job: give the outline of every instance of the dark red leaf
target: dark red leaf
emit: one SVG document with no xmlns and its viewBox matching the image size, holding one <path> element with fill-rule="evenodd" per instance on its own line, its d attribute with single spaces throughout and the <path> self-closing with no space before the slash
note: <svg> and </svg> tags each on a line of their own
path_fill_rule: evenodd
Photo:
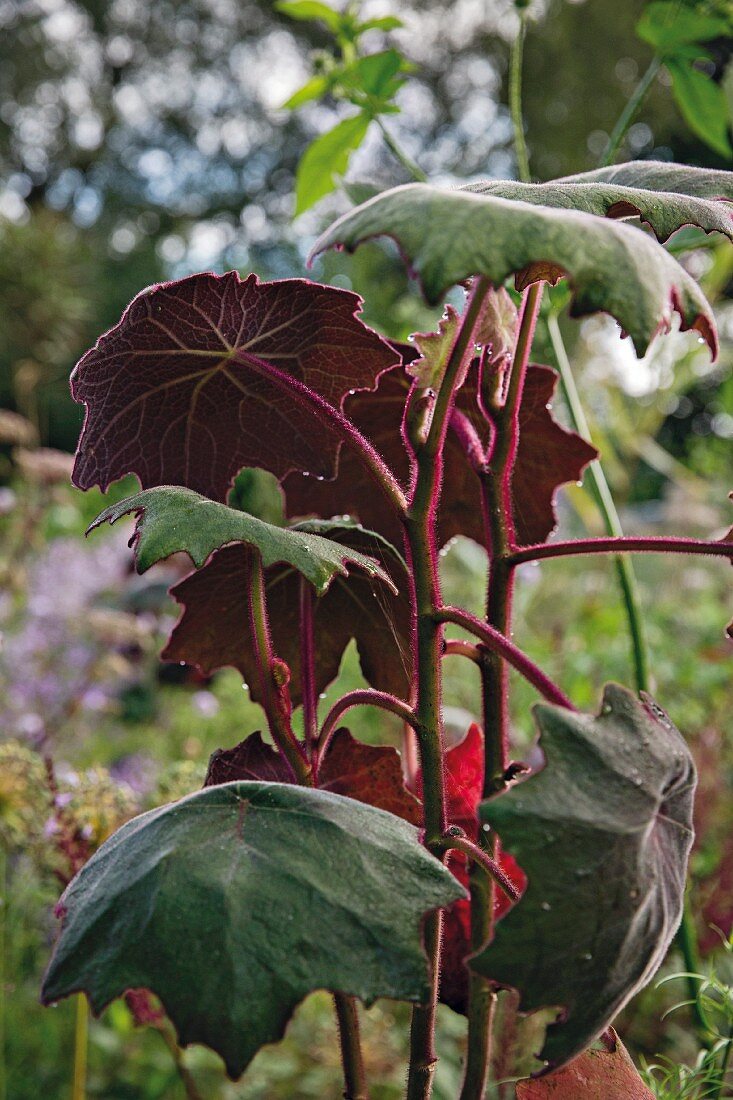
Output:
<svg viewBox="0 0 733 1100">
<path fill-rule="evenodd" d="M 356 317 L 362 299 L 352 293 L 298 279 L 260 283 L 254 274 L 242 281 L 236 271 L 223 275 L 201 274 L 148 289 L 134 299 L 120 321 L 80 360 L 71 379 L 74 399 L 88 406 L 74 470 L 75 484 L 86 489 L 98 483 L 103 490 L 116 478 L 135 472 L 144 488 L 167 484 L 183 485 L 215 500 L 224 500 L 235 475 L 244 466 L 262 467 L 281 477 L 294 468 L 320 476 L 332 476 L 339 443 L 337 431 L 314 412 L 313 394 L 339 408 L 349 391 L 373 388 L 380 372 L 394 364 L 396 357 L 390 346 Z"/>
<path fill-rule="evenodd" d="M 256 731 L 230 750 L 216 749 L 210 758 L 204 786 L 211 786 L 239 780 L 257 780 L 292 783 L 296 781 L 293 771 L 284 756 L 264 741 L 260 732 Z"/>
<path fill-rule="evenodd" d="M 447 814 L 450 825 L 460 825 L 472 841 L 477 841 L 479 834 L 478 806 L 482 796 L 484 772 L 484 738 L 480 727 L 474 723 L 470 727 L 464 740 L 446 752 L 445 767 Z M 439 999 L 458 1012 L 466 1012 L 468 992 L 468 972 L 464 961 L 471 952 L 471 922 L 470 901 L 461 899 L 449 907 L 444 914 L 443 935 L 443 949 Z M 455 851 L 449 855 L 447 866 L 463 886 L 469 886 L 469 868 L 467 856 Z M 524 890 L 526 878 L 513 857 L 501 851 L 499 858 L 500 865 L 519 889 Z M 510 909 L 513 903 L 497 886 L 494 895 L 494 918 L 498 920 Z M 421 794 L 422 779 L 418 772 L 417 787 Z"/>
<path fill-rule="evenodd" d="M 621 1100 L 653 1100 L 654 1095 L 644 1083 L 625 1048 L 613 1029 L 609 1029 L 612 1037 L 611 1049 L 590 1049 L 569 1063 L 565 1068 L 538 1079 L 521 1081 L 516 1085 L 516 1100 Z"/>
<path fill-rule="evenodd" d="M 393 748 L 386 746 L 369 746 L 355 739 L 346 728 L 340 728 L 334 734 L 318 769 L 318 787 L 356 799 L 392 813 L 416 825 L 422 824 L 422 806 L 417 798 L 406 789 L 399 753 Z"/>
<path fill-rule="evenodd" d="M 558 425 L 549 409 L 558 377 L 552 368 L 533 365 L 529 367 L 520 412 L 520 436 L 513 482 L 514 516 L 518 541 L 521 546 L 544 541 L 556 525 L 554 498 L 559 485 L 579 479 L 587 463 L 597 456 L 596 450 L 579 436 Z M 359 518 L 366 527 L 379 531 L 399 546 L 399 523 L 380 494 L 375 493 L 366 473 L 360 469 L 356 460 L 344 452 L 340 458 L 338 476 L 334 480 L 315 483 L 294 472 L 282 482 L 289 516 L 350 514 Z M 399 431 L 410 382 L 405 370 L 399 367 L 382 374 L 376 392 L 356 394 L 346 399 L 344 411 L 373 444 L 404 486 L 410 483 L 410 462 Z M 439 515 L 439 534 L 441 545 L 460 533 L 485 544 L 478 479 L 455 432 L 450 432 L 446 441 L 443 491 Z M 485 449 L 490 434 L 476 402 L 476 370 L 458 394 L 457 408 L 469 418 Z"/>
<path fill-rule="evenodd" d="M 342 727 L 335 732 L 318 767 L 317 787 L 380 808 L 417 825 L 421 822 L 421 804 L 405 787 L 399 753 L 392 747 L 367 745 L 355 739 L 347 729 Z M 232 749 L 215 751 L 210 760 L 205 787 L 238 780 L 260 780 L 275 782 L 295 783 L 295 776 L 281 753 L 264 742 L 260 733 L 256 731 Z"/>
<path fill-rule="evenodd" d="M 385 553 L 381 543 L 357 528 L 342 527 L 343 540 L 360 551 L 365 546 L 396 579 L 398 595 L 364 575 L 351 574 L 348 578 L 337 577 L 325 594 L 314 602 L 314 614 L 316 687 L 320 693 L 337 676 L 342 655 L 351 638 L 356 639 L 365 678 L 373 687 L 407 698 L 410 685 L 410 608 L 406 575 L 398 576 L 394 555 Z M 259 701 L 257 668 L 247 629 L 246 593 L 248 582 L 248 562 L 246 549 L 234 544 L 217 551 L 203 568 L 189 575 L 170 591 L 184 609 L 162 655 L 164 659 L 195 665 L 207 675 L 224 666 L 236 667 L 250 686 L 253 698 Z M 277 565 L 266 570 L 267 597 L 274 651 L 291 670 L 290 691 L 294 705 L 300 701 L 299 576 L 291 569 Z"/>
</svg>

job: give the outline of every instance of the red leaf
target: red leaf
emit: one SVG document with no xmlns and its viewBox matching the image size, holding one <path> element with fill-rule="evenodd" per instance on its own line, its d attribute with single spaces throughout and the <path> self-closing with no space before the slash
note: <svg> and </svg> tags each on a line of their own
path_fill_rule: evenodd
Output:
<svg viewBox="0 0 733 1100">
<path fill-rule="evenodd" d="M 320 693 L 337 676 L 342 655 L 351 638 L 356 639 L 364 676 L 373 687 L 407 698 L 410 685 L 410 609 L 406 578 L 399 578 L 397 596 L 365 575 L 350 574 L 348 578 L 336 578 L 324 595 L 315 601 L 314 614 L 316 687 Z M 196 665 L 205 675 L 225 666 L 237 667 L 250 687 L 253 698 L 259 702 L 257 668 L 248 632 L 246 602 L 248 561 L 246 549 L 234 544 L 217 551 L 204 566 L 176 585 L 170 592 L 185 607 L 162 655 L 163 659 Z M 267 597 L 274 651 L 291 669 L 290 694 L 295 706 L 300 701 L 299 578 L 293 570 L 278 564 L 266 570 Z M 357 529 L 343 528 L 350 546 L 364 548 L 394 575 L 396 562 L 388 560 L 378 542 Z"/>
<path fill-rule="evenodd" d="M 135 472 L 144 488 L 165 484 L 184 485 L 213 499 L 224 500 L 235 475 L 244 466 L 262 467 L 281 477 L 293 468 L 331 477 L 339 445 L 337 430 L 316 414 L 313 394 L 339 408 L 348 391 L 372 388 L 380 372 L 394 364 L 396 356 L 390 346 L 356 317 L 362 301 L 356 294 L 297 279 L 262 283 L 252 274 L 243 281 L 235 271 L 224 275 L 202 274 L 147 289 L 134 299 L 120 321 L 79 362 L 71 379 L 74 399 L 88 406 L 74 470 L 74 482 L 83 489 L 98 483 L 103 490 L 116 478 Z"/>
<path fill-rule="evenodd" d="M 625 1048 L 612 1028 L 611 1033 L 613 1050 L 588 1050 L 560 1070 L 543 1077 L 519 1082 L 516 1087 L 516 1100 L 621 1100 L 653 1100 L 654 1095 L 644 1083 Z"/>
<path fill-rule="evenodd" d="M 416 825 L 422 820 L 420 802 L 405 788 L 400 758 L 396 749 L 386 746 L 369 746 L 355 739 L 346 728 L 340 728 L 334 734 L 318 767 L 317 787 L 360 801 L 392 813 Z M 261 780 L 269 782 L 295 783 L 295 776 L 281 753 L 264 742 L 260 733 L 255 732 L 231 750 L 218 750 L 212 755 L 204 786 L 210 786 L 237 780 Z"/>
<path fill-rule="evenodd" d="M 396 749 L 386 746 L 369 746 L 355 739 L 346 728 L 339 728 L 334 734 L 318 769 L 318 787 L 347 796 L 395 814 L 415 825 L 421 824 L 422 816 L 421 803 L 405 788 L 400 757 Z"/>
<path fill-rule="evenodd" d="M 450 824 L 459 825 L 473 841 L 477 841 L 479 834 L 478 807 L 482 796 L 484 772 L 484 738 L 480 727 L 474 723 L 470 727 L 464 739 L 446 753 L 445 772 L 447 815 Z M 468 992 L 468 973 L 465 963 L 466 957 L 472 953 L 470 901 L 461 899 L 449 907 L 444 914 L 442 962 L 439 999 L 458 1012 L 466 1012 Z M 466 855 L 454 851 L 448 856 L 447 867 L 466 888 L 469 883 L 469 865 Z M 507 853 L 500 852 L 499 863 L 517 887 L 523 891 L 526 884 L 526 878 L 513 857 Z M 494 918 L 498 920 L 510 909 L 513 903 L 497 886 L 494 896 Z M 418 793 L 422 792 L 422 776 L 418 773 L 417 781 Z"/>
<path fill-rule="evenodd" d="M 580 437 L 557 424 L 549 409 L 558 377 L 552 368 L 533 365 L 528 370 L 520 412 L 520 434 L 513 483 L 514 515 L 518 544 L 525 545 L 544 541 L 556 525 L 554 499 L 559 485 L 579 479 L 586 464 L 598 455 L 595 449 Z M 385 535 L 398 545 L 402 535 L 399 524 L 381 496 L 376 493 L 356 459 L 343 452 L 336 480 L 315 483 L 294 472 L 283 480 L 287 511 L 290 516 L 350 514 L 359 518 L 364 525 Z M 382 374 L 376 392 L 355 394 L 347 399 L 343 408 L 347 416 L 368 437 L 404 486 L 410 483 L 410 462 L 399 431 L 411 380 L 399 366 Z M 485 544 L 478 479 L 456 435 L 450 431 L 446 442 L 443 490 L 439 515 L 439 537 L 442 545 L 459 533 Z M 469 418 L 485 448 L 489 439 L 489 428 L 477 408 L 475 368 L 466 385 L 458 392 L 457 408 Z"/>
</svg>

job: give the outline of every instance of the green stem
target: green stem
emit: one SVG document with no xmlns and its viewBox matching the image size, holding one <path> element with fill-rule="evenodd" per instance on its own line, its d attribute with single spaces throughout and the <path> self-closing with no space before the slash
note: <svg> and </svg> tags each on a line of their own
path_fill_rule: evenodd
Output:
<svg viewBox="0 0 733 1100">
<path fill-rule="evenodd" d="M 345 1087 L 343 1095 L 345 1100 L 368 1100 L 368 1089 L 360 1042 L 360 1029 L 356 1001 L 354 997 L 339 993 L 334 993 L 334 1000 L 339 1032 Z"/>
<path fill-rule="evenodd" d="M 195 1079 L 183 1060 L 183 1054 L 174 1036 L 166 1024 L 157 1025 L 155 1029 L 161 1037 L 172 1057 L 179 1077 L 183 1086 L 187 1100 L 204 1100 L 198 1089 Z"/>
<path fill-rule="evenodd" d="M 410 507 L 404 521 L 408 556 L 411 567 L 415 616 L 413 631 L 413 657 L 416 679 L 415 727 L 419 745 L 423 780 L 423 809 L 426 846 L 438 855 L 442 854 L 441 842 L 446 826 L 443 735 L 441 709 L 441 670 L 443 626 L 435 616 L 442 603 L 439 578 L 436 524 L 442 477 L 443 449 L 456 386 L 473 354 L 475 335 L 490 284 L 482 277 L 475 282 L 435 400 L 431 423 L 424 443 L 416 448 L 416 475 Z M 431 995 L 428 1004 L 415 1007 L 412 1018 L 407 1100 L 429 1100 L 437 1061 L 435 1049 L 435 1019 L 439 981 L 442 914 L 439 910 L 426 917 L 424 928 L 425 945 L 431 971 Z"/>
<path fill-rule="evenodd" d="M 526 17 L 523 11 L 520 15 L 520 26 L 512 47 L 510 57 L 509 90 L 509 103 L 514 135 L 514 141 L 519 179 L 524 182 L 531 182 L 529 159 L 524 132 L 524 122 L 522 106 L 522 84 L 523 50 L 526 27 Z"/>
<path fill-rule="evenodd" d="M 685 977 L 695 1030 L 702 1046 L 709 1049 L 712 1043 L 714 1032 L 701 1003 L 700 994 L 701 981 L 696 977 L 700 971 L 700 963 L 693 917 L 686 896 L 683 912 L 682 920 L 675 938 L 676 944 L 682 955 L 684 963 Z"/>
<path fill-rule="evenodd" d="M 655 55 L 639 82 L 620 115 L 609 138 L 601 163 L 602 167 L 609 166 L 614 160 L 622 141 L 638 112 L 662 64 L 662 60 L 659 56 Z"/>
<path fill-rule="evenodd" d="M 85 1100 L 86 1093 L 89 1012 L 86 998 L 83 994 L 79 993 L 76 998 L 73 1080 L 72 1093 L 72 1100 Z"/>
<path fill-rule="evenodd" d="M 426 174 L 404 151 L 399 145 L 384 123 L 380 116 L 376 115 L 374 120 L 377 124 L 382 134 L 385 143 L 395 157 L 402 165 L 410 175 L 415 182 L 427 182 L 428 178 Z"/>
<path fill-rule="evenodd" d="M 733 1028 L 731 1028 L 720 1065 L 718 1082 L 715 1092 L 711 1094 L 711 1100 L 719 1100 L 723 1095 L 723 1090 L 725 1089 L 731 1057 L 733 1050 Z"/>
<path fill-rule="evenodd" d="M 636 576 L 631 562 L 628 557 L 618 555 L 613 558 L 625 608 L 632 648 L 633 671 L 637 690 L 648 691 L 650 681 L 648 648 Z M 590 433 L 556 315 L 551 313 L 546 324 L 560 373 L 561 385 L 573 427 L 582 436 L 590 442 Z M 623 528 L 600 460 L 595 460 L 588 466 L 588 481 L 606 530 L 611 537 L 623 537 Z"/>
</svg>

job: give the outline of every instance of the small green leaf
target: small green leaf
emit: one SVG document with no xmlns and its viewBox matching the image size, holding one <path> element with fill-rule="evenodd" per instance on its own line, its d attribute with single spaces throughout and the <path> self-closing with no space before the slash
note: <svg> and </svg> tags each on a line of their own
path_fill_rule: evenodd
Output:
<svg viewBox="0 0 733 1100">
<path fill-rule="evenodd" d="M 419 842 L 418 829 L 390 813 L 336 794 L 277 783 L 239 782 L 212 787 L 133 819 L 109 839 L 72 882 L 59 903 L 63 926 L 41 995 L 47 1004 L 82 989 L 97 1013 L 129 988 L 146 987 L 159 996 L 183 1043 L 202 1042 L 221 1054 L 231 1078 L 240 1075 L 262 1045 L 279 1039 L 296 1005 L 312 990 L 327 989 L 354 995 L 371 1004 L 378 996 L 423 1003 L 431 992 L 420 927 L 424 914 L 466 895 L 456 880 Z"/>
<path fill-rule="evenodd" d="M 731 33 L 731 21 L 718 16 L 701 12 L 697 7 L 686 7 L 677 0 L 659 0 L 647 5 L 636 27 L 637 34 L 660 54 L 664 55 L 675 50 L 678 46 L 706 41 L 721 36 L 725 36 Z"/>
<path fill-rule="evenodd" d="M 394 16 L 385 16 L 372 18 L 358 24 L 358 33 L 360 34 L 372 29 L 378 29 L 387 32 L 398 29 L 404 26 L 403 22 L 398 18 Z"/>
<path fill-rule="evenodd" d="M 283 109 L 288 109 L 292 110 L 297 109 L 303 105 L 314 100 L 319 100 L 329 91 L 331 84 L 331 80 L 322 75 L 317 75 L 312 78 L 292 95 L 282 106 Z"/>
<path fill-rule="evenodd" d="M 423 388 L 439 389 L 460 325 L 460 316 L 453 306 L 447 305 L 436 332 L 415 334 L 414 342 L 420 356 L 406 366 L 407 373 Z"/>
<path fill-rule="evenodd" d="M 681 112 L 691 130 L 703 141 L 723 157 L 733 158 L 733 150 L 729 138 L 729 128 L 728 105 L 724 89 L 707 75 L 688 61 L 672 57 L 666 63 L 671 76 L 674 95 Z"/>
<path fill-rule="evenodd" d="M 388 99 L 398 90 L 402 83 L 397 77 L 400 73 L 408 71 L 413 68 L 407 64 L 401 54 L 394 48 L 381 52 L 375 53 L 359 59 L 346 71 L 345 76 L 357 91 L 361 91 L 372 97 L 383 99 Z"/>
<path fill-rule="evenodd" d="M 543 704 L 534 708 L 546 761 L 543 769 L 496 799 L 482 803 L 481 817 L 493 827 L 528 877 L 528 886 L 520 902 L 497 924 L 494 941 L 469 963 L 477 972 L 520 991 L 522 1011 L 559 1005 L 562 1016 L 548 1030 L 542 1057 L 555 1067 L 567 1063 L 592 1043 L 634 993 L 648 983 L 661 963 L 681 918 L 687 861 L 693 837 L 692 822 L 695 769 L 688 746 L 662 710 L 646 697 L 640 700 L 624 687 L 608 684 L 598 717 Z"/>
<path fill-rule="evenodd" d="M 392 237 L 419 278 L 428 302 L 438 302 L 449 288 L 475 275 L 484 275 L 497 287 L 515 274 L 520 288 L 539 278 L 555 279 L 565 274 L 573 291 L 572 312 L 576 317 L 599 311 L 609 312 L 630 336 L 638 353 L 643 355 L 653 335 L 669 326 L 674 310 L 682 316 L 682 328 L 697 327 L 713 351 L 717 348 L 713 316 L 698 285 L 662 247 L 630 225 L 574 210 L 556 209 L 491 196 L 438 188 L 423 184 L 408 184 L 383 193 L 339 218 L 316 242 L 311 257 L 331 247 L 341 246 L 353 251 L 361 242 L 380 235 Z"/>
<path fill-rule="evenodd" d="M 369 116 L 362 112 L 340 122 L 334 127 L 314 140 L 306 150 L 298 166 L 296 182 L 296 217 L 308 209 L 335 188 L 335 176 L 341 176 L 346 172 L 350 155 L 361 143 L 365 136 L 370 122 Z"/>
<path fill-rule="evenodd" d="M 197 569 L 201 567 L 217 549 L 233 543 L 242 543 L 258 550 L 265 568 L 278 563 L 286 563 L 306 577 L 320 595 L 326 591 L 334 577 L 347 575 L 347 566 L 355 566 L 385 583 L 394 591 L 393 581 L 375 560 L 332 540 L 312 533 L 274 526 L 248 514 L 210 500 L 191 490 L 176 486 L 163 486 L 143 491 L 105 509 L 90 526 L 89 532 L 106 521 L 113 524 L 124 515 L 135 513 L 137 518 L 134 540 L 137 569 L 141 573 L 157 562 L 177 552 L 187 552 Z"/>
<path fill-rule="evenodd" d="M 277 11 L 299 21 L 322 21 L 333 33 L 338 33 L 342 27 L 343 18 L 340 13 L 319 0 L 277 0 L 274 6 Z"/>
</svg>

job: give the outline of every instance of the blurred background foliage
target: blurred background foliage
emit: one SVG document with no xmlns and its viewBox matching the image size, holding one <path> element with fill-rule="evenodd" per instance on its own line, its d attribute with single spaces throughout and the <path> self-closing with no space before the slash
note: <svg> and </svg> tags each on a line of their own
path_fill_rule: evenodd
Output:
<svg viewBox="0 0 733 1100">
<path fill-rule="evenodd" d="M 105 532 L 86 544 L 81 534 L 102 505 L 99 494 L 74 492 L 67 483 L 82 412 L 68 396 L 68 376 L 76 360 L 144 285 L 203 269 L 255 271 L 267 278 L 305 275 L 304 258 L 318 230 L 350 202 L 340 190 L 293 222 L 296 168 L 307 144 L 349 114 L 340 100 L 313 101 L 293 113 L 282 106 L 323 64 L 331 39 L 321 23 L 292 21 L 272 4 L 253 0 L 0 0 L 0 813 L 3 904 L 0 910 L 0 1100 L 69 1096 L 74 1057 L 75 1004 L 40 1010 L 37 989 L 54 934 L 53 907 L 62 883 L 123 818 L 198 787 L 211 750 L 234 744 L 262 722 L 233 670 L 205 680 L 189 668 L 160 664 L 157 655 L 177 612 L 165 592 L 188 566 L 174 559 L 141 578 L 132 573 L 125 532 Z M 565 331 L 590 418 L 628 533 L 714 534 L 731 525 L 727 494 L 733 485 L 733 250 L 682 232 L 672 245 L 715 302 L 722 340 L 721 360 L 713 366 L 693 339 L 677 334 L 657 343 L 640 363 L 608 319 L 592 318 Z M 699 837 L 692 867 L 691 894 L 701 949 L 731 979 L 714 925 L 729 933 L 733 906 L 731 647 L 722 630 L 730 609 L 730 568 L 725 562 L 637 560 L 659 699 L 689 737 L 700 765 Z M 395 95 L 399 113 L 386 116 L 386 128 L 432 180 L 445 183 L 516 174 L 505 91 L 509 48 L 518 26 L 511 0 L 364 0 L 361 18 L 400 17 L 402 28 L 365 34 L 369 51 L 397 47 L 414 67 Z M 524 102 L 533 172 L 540 180 L 592 167 L 653 53 L 633 31 L 643 5 L 629 0 L 548 0 L 534 6 L 525 51 Z M 226 1083 L 216 1058 L 201 1049 L 180 1054 L 164 1019 L 138 1027 L 131 1007 L 118 1002 L 90 1030 L 88 1095 L 113 1100 L 206 1096 L 217 1100 L 340 1096 L 341 1088 L 328 998 L 317 994 L 302 1006 L 283 1044 L 261 1052 L 244 1082 Z M 523 567 L 517 614 L 517 639 L 581 706 L 595 707 L 603 680 L 631 681 L 624 614 L 608 562 L 588 559 Z M 366 320 L 399 339 L 434 321 L 390 249 L 369 244 L 352 257 L 333 255 L 319 261 L 314 277 L 363 293 Z M 661 70 L 621 149 L 621 158 L 652 157 L 729 168 L 724 158 L 690 130 L 672 99 L 669 75 Z M 620 1030 L 636 1055 L 694 1064 L 699 1046 L 685 1011 L 661 1019 L 680 991 L 648 989 L 625 1014 Z M 366 1050 L 378 1100 L 402 1094 L 404 1008 L 380 1003 L 367 1014 Z M 479 611 L 484 557 L 474 544 L 458 540 L 442 559 L 449 597 Z M 375 125 L 349 163 L 349 178 L 388 187 L 409 177 Z M 452 1100 L 458 1090 L 464 1024 L 446 1008 L 442 1013 L 437 1100 Z M 459 740 L 475 712 L 478 688 L 470 672 L 447 662 L 448 732 Z M 239 477 L 233 501 L 273 520 L 280 512 L 271 478 L 248 470 Z M 601 533 L 595 509 L 575 486 L 561 501 L 562 533 Z M 514 696 L 517 752 L 532 752 L 531 690 L 518 680 Z M 708 74 L 733 99 L 730 37 L 711 42 Z M 354 715 L 353 731 L 368 741 L 398 740 L 390 719 L 369 710 Z M 356 654 L 350 649 L 329 698 L 360 682 Z"/>
</svg>

